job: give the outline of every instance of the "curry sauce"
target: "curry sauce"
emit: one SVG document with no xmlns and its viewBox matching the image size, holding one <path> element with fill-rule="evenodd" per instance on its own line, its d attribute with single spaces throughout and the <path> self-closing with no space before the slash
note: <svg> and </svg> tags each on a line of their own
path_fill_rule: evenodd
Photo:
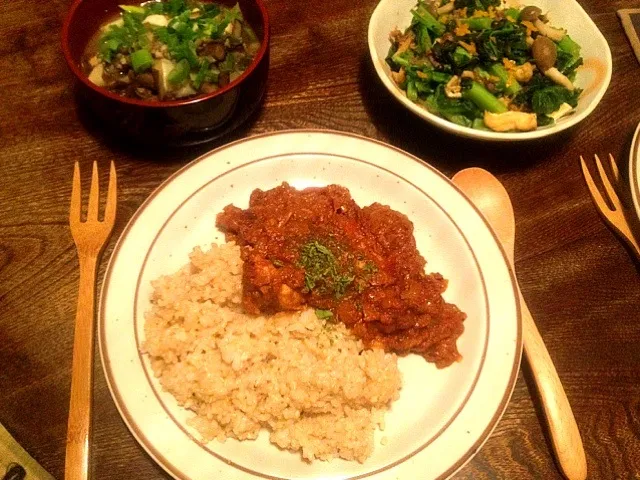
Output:
<svg viewBox="0 0 640 480">
<path fill-rule="evenodd" d="M 243 279 L 243 305 L 246 311 L 254 314 L 315 308 L 318 316 L 329 322 L 341 321 L 369 347 L 378 347 L 401 354 L 415 352 L 442 368 L 460 359 L 455 340 L 463 333 L 466 314 L 443 300 L 442 293 L 447 289 L 447 281 L 439 273 L 425 274 L 426 262 L 417 249 L 413 233 L 413 224 L 406 216 L 378 203 L 362 208 L 357 205 L 346 188 L 335 185 L 297 190 L 284 183 L 276 188 L 266 191 L 257 189 L 251 194 L 249 208 L 244 210 L 229 204 L 218 216 L 217 225 L 226 235 L 226 240 L 239 243 L 244 264 Z"/>
</svg>

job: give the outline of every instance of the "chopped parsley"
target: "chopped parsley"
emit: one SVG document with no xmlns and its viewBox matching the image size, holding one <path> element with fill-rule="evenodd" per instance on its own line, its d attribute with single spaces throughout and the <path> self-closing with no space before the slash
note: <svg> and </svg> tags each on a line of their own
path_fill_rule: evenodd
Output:
<svg viewBox="0 0 640 480">
<path fill-rule="evenodd" d="M 327 320 L 332 319 L 333 315 L 333 313 L 329 310 L 315 309 L 315 313 L 318 319 L 323 320 Z"/>
<path fill-rule="evenodd" d="M 374 262 L 368 261 L 367 261 L 363 269 L 366 273 L 374 273 L 378 271 L 378 269 Z"/>
<path fill-rule="evenodd" d="M 305 291 L 310 292 L 316 289 L 321 293 L 326 293 L 333 294 L 338 300 L 345 295 L 347 290 L 354 280 L 354 276 L 348 272 L 344 272 L 340 267 L 334 254 L 329 248 L 315 240 L 303 245 L 300 252 L 300 256 L 299 265 L 305 269 Z"/>
</svg>

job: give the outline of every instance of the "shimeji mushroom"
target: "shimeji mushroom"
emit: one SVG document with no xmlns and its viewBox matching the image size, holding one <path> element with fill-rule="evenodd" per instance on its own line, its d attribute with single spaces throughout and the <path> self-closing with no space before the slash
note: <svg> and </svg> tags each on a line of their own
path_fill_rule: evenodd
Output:
<svg viewBox="0 0 640 480">
<path fill-rule="evenodd" d="M 552 40 L 547 37 L 539 34 L 532 46 L 532 54 L 537 66 L 545 75 L 556 83 L 566 88 L 571 91 L 573 91 L 574 87 L 571 81 L 554 66 L 557 58 L 557 46 Z"/>
<path fill-rule="evenodd" d="M 556 68 L 552 67 L 543 72 L 546 76 L 552 80 L 556 83 L 562 86 L 571 91 L 574 91 L 574 86 L 570 80 Z"/>
<path fill-rule="evenodd" d="M 520 15 L 520 21 L 528 21 L 532 23 L 541 34 L 555 41 L 560 41 L 566 33 L 564 30 L 554 28 L 546 24 L 542 19 L 542 11 L 539 7 L 531 6 L 527 6 L 522 11 Z"/>
</svg>

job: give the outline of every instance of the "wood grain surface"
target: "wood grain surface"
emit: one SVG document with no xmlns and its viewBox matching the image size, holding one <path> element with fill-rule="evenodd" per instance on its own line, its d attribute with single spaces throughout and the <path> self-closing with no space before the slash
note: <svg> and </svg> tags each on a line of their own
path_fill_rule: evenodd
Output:
<svg viewBox="0 0 640 480">
<path fill-rule="evenodd" d="M 222 141 L 279 129 L 306 127 L 339 129 L 386 141 L 420 157 L 448 174 L 468 166 L 486 167 L 502 181 L 511 195 L 516 215 L 516 265 L 522 291 L 559 372 L 582 434 L 591 479 L 640 479 L 640 268 L 598 217 L 580 173 L 579 155 L 613 153 L 624 171 L 632 134 L 640 119 L 640 68 L 616 15 L 616 9 L 638 6 L 637 1 L 581 1 L 612 47 L 614 74 L 609 90 L 595 112 L 574 130 L 555 138 L 523 146 L 481 144 L 454 137 L 430 127 L 401 108 L 381 86 L 368 59 L 365 30 L 377 0 L 266 0 L 272 22 L 271 69 L 265 104 L 243 128 Z M 78 159 L 85 172 L 96 159 L 105 173 L 111 159 L 117 162 L 120 187 L 115 239 L 133 213 L 154 188 L 189 160 L 221 143 L 163 153 L 133 150 L 103 136 L 99 125 L 81 113 L 75 101 L 73 83 L 59 48 L 59 31 L 69 1 L 3 1 L 0 30 L 0 422 L 55 478 L 62 478 L 69 399 L 74 322 L 79 272 L 76 252 L 67 223 L 73 164 Z M 539 419 L 539 406 L 532 402 L 524 369 L 504 417 L 478 455 L 455 476 L 460 479 L 561 479 Z M 123 423 L 110 396 L 96 352 L 91 470 L 93 479 L 148 479 L 169 478 L 139 446 Z M 107 259 L 113 247 L 113 238 L 103 256 Z"/>
</svg>

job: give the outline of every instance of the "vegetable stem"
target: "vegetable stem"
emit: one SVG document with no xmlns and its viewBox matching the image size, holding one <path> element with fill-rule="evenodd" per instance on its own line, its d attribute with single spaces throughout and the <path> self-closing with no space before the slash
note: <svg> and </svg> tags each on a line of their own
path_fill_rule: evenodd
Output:
<svg viewBox="0 0 640 480">
<path fill-rule="evenodd" d="M 438 36 L 442 35 L 446 29 L 445 25 L 441 23 L 427 11 L 425 7 L 420 3 L 418 7 L 410 12 L 413 14 L 415 20 L 421 23 Z"/>
<path fill-rule="evenodd" d="M 474 81 L 471 82 L 471 87 L 463 90 L 463 97 L 471 101 L 479 108 L 484 111 L 488 111 L 494 113 L 502 113 L 507 112 L 507 108 L 504 103 L 501 102 L 484 87 L 480 84 Z"/>
<path fill-rule="evenodd" d="M 490 73 L 499 78 L 501 82 L 500 86 L 506 94 L 510 95 L 514 95 L 521 90 L 521 86 L 513 76 L 510 76 L 504 66 L 500 64 L 493 64 L 490 68 Z"/>
<path fill-rule="evenodd" d="M 505 17 L 507 17 L 515 21 L 518 21 L 520 16 L 520 10 L 516 8 L 509 8 L 505 10 Z"/>
<path fill-rule="evenodd" d="M 409 81 L 408 83 L 407 81 L 407 98 L 412 101 L 414 102 L 418 99 L 418 95 L 415 83 L 413 81 Z"/>
</svg>

